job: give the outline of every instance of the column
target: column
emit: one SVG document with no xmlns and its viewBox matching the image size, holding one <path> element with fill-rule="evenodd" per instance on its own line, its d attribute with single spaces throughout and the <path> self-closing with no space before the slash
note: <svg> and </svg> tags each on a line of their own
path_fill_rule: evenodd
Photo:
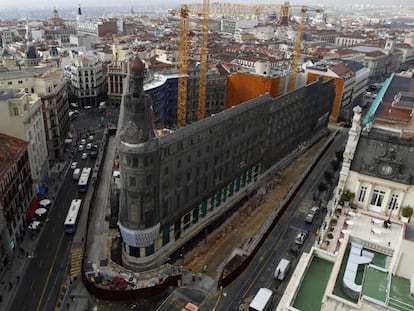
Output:
<svg viewBox="0 0 414 311">
<path fill-rule="evenodd" d="M 354 204 L 358 205 L 358 209 L 359 207 L 359 203 L 358 199 L 360 194 L 361 182 L 358 178 L 356 185 L 356 188 L 354 190 L 355 195 L 354 197 L 354 201 L 355 203 Z"/>
<path fill-rule="evenodd" d="M 364 200 L 363 208 L 364 210 L 368 210 L 370 202 L 372 195 L 373 189 L 375 186 L 375 184 L 369 183 L 367 186 L 366 196 L 366 200 Z"/>
<path fill-rule="evenodd" d="M 391 187 L 385 192 L 383 203 L 381 207 L 381 214 L 384 215 L 388 216 L 389 212 L 388 207 L 390 203 L 391 194 L 395 191 L 395 189 Z"/>
</svg>

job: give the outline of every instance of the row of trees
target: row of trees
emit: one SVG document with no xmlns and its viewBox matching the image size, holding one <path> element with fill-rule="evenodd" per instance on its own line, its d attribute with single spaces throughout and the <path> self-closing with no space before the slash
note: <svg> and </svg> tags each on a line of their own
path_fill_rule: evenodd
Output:
<svg viewBox="0 0 414 311">
<path fill-rule="evenodd" d="M 335 174 L 339 169 L 343 160 L 343 150 L 337 150 L 335 154 L 335 158 L 330 162 L 330 166 L 324 173 L 324 181 L 321 181 L 318 185 L 319 196 L 333 186 L 333 183 Z"/>
</svg>

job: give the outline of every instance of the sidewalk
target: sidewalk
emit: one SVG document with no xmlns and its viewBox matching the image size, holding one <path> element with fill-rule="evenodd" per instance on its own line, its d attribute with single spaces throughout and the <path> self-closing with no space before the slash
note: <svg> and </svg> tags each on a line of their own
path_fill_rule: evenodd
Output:
<svg viewBox="0 0 414 311">
<path fill-rule="evenodd" d="M 31 230 L 27 229 L 21 242 L 17 245 L 12 257 L 13 257 L 7 268 L 0 277 L 0 310 L 9 310 L 10 306 L 19 287 L 19 284 L 24 276 L 30 260 L 36 255 L 35 252 L 36 246 L 43 233 L 41 228 L 37 235 L 33 236 Z M 56 197 L 63 183 L 66 170 L 69 168 L 70 159 L 63 162 L 56 163 L 50 170 L 50 174 L 53 179 L 54 183 L 49 185 L 48 193 L 44 197 L 52 200 L 51 205 L 49 209 L 52 210 L 55 202 L 51 199 Z M 59 171 L 61 176 L 59 179 Z"/>
</svg>

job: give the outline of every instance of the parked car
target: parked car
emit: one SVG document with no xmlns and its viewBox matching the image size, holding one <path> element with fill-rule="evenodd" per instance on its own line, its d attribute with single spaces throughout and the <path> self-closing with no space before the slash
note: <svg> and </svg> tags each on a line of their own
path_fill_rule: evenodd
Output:
<svg viewBox="0 0 414 311">
<path fill-rule="evenodd" d="M 92 144 L 90 143 L 89 143 L 86 145 L 86 149 L 89 150 L 92 148 Z"/>
<path fill-rule="evenodd" d="M 88 141 L 89 140 L 91 142 L 94 140 L 94 136 L 93 135 L 89 135 Z"/>
<path fill-rule="evenodd" d="M 291 247 L 289 251 L 290 253 L 291 254 L 295 256 L 295 257 L 299 255 L 300 253 L 300 248 L 294 243 Z"/>
<path fill-rule="evenodd" d="M 86 143 L 86 139 L 81 139 L 81 145 L 85 145 Z"/>
<path fill-rule="evenodd" d="M 76 169 L 77 168 L 78 162 L 74 161 L 71 163 L 71 169 Z"/>
<path fill-rule="evenodd" d="M 295 243 L 298 245 L 303 245 L 307 237 L 307 233 L 303 231 L 301 231 L 297 236 L 295 240 Z"/>
<path fill-rule="evenodd" d="M 83 153 L 81 157 L 83 158 L 81 159 L 87 159 L 88 155 L 88 153 Z"/>
<path fill-rule="evenodd" d="M 78 149 L 79 151 L 83 151 L 84 149 L 84 145 L 80 144 L 82 145 L 79 145 Z"/>
<path fill-rule="evenodd" d="M 90 152 L 90 157 L 92 158 L 96 158 L 98 154 L 98 149 L 93 147 L 92 148 Z"/>
<path fill-rule="evenodd" d="M 319 207 L 317 206 L 313 206 L 309 211 L 305 218 L 305 222 L 310 223 L 312 223 L 319 213 Z"/>
</svg>

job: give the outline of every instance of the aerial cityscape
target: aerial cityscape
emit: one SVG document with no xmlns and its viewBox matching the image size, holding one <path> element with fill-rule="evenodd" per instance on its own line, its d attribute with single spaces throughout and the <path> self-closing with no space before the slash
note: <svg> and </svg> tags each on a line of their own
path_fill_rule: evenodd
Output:
<svg viewBox="0 0 414 311">
<path fill-rule="evenodd" d="M 103 1 L 39 3 L 19 0 L 3 4 L 0 20 L 0 310 L 99 310 L 216 311 L 239 310 L 259 311 L 292 310 L 414 310 L 414 218 L 414 4 L 409 1 L 338 1 L 259 4 L 255 2 L 164 2 Z"/>
</svg>

